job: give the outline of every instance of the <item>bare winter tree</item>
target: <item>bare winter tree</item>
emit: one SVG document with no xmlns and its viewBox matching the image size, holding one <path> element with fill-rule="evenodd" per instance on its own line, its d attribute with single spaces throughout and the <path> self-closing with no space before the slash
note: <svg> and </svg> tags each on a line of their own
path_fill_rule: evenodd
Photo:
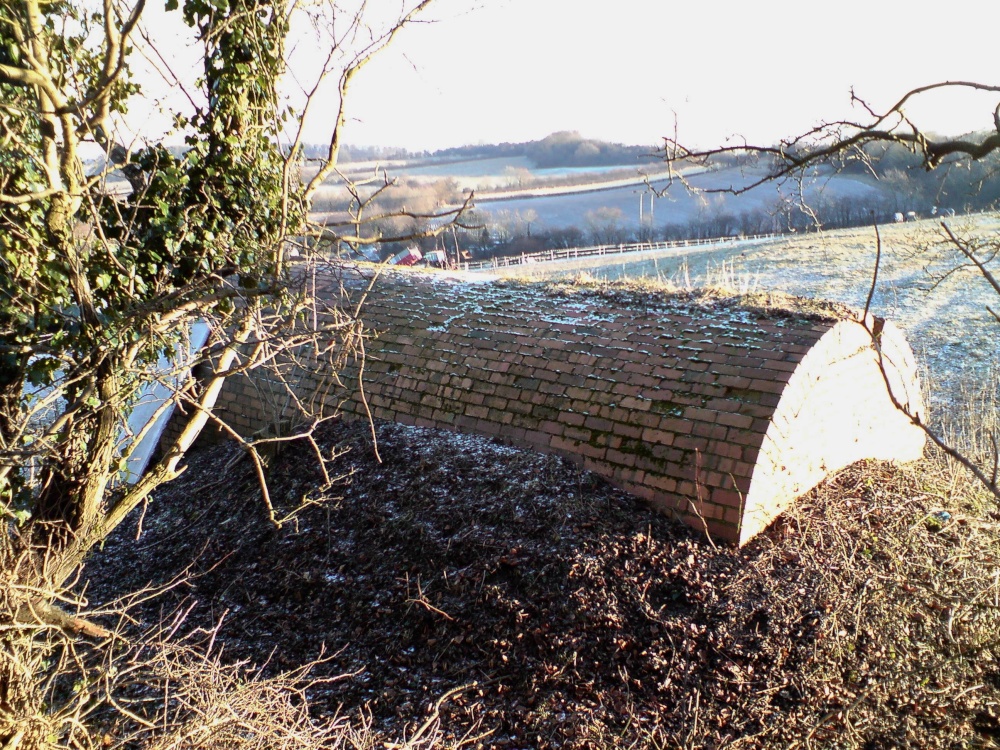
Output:
<svg viewBox="0 0 1000 750">
<path fill-rule="evenodd" d="M 764 171 L 757 178 L 728 192 L 741 193 L 775 180 L 797 178 L 803 169 L 825 163 L 843 163 L 852 159 L 866 163 L 870 158 L 864 147 L 875 144 L 900 144 L 919 155 L 925 168 L 931 170 L 957 159 L 981 159 L 1000 149 L 1000 101 L 992 112 L 994 129 L 963 137 L 940 137 L 925 131 L 907 113 L 908 107 L 920 98 L 944 90 L 979 92 L 1000 98 L 1000 86 L 964 81 L 946 81 L 919 87 L 907 92 L 884 112 L 878 112 L 852 91 L 852 100 L 864 115 L 860 119 L 823 122 L 806 132 L 783 140 L 773 145 L 760 145 L 741 142 L 707 149 L 689 148 L 673 137 L 664 138 L 663 154 L 668 164 L 676 164 L 685 159 L 710 166 L 721 161 L 760 164 L 763 156 Z"/>
<path fill-rule="evenodd" d="M 805 174 L 822 164 L 841 168 L 854 162 L 866 166 L 871 164 L 873 146 L 895 145 L 904 147 L 918 157 L 923 168 L 929 171 L 949 165 L 979 161 L 1000 151 L 1000 86 L 968 81 L 944 81 L 912 89 L 884 111 L 878 111 L 852 92 L 852 101 L 863 115 L 858 119 L 823 122 L 810 130 L 772 145 L 757 145 L 744 142 L 707 149 L 688 148 L 672 136 L 664 140 L 663 155 L 668 164 L 695 163 L 710 167 L 720 163 L 753 166 L 752 177 L 741 186 L 709 192 L 742 193 L 769 182 L 802 181 Z M 995 102 L 992 108 L 993 128 L 961 137 L 943 137 L 928 132 L 908 114 L 908 109 L 919 100 L 943 91 L 975 94 Z M 950 457 L 968 469 L 996 498 L 1000 499 L 1000 453 L 996 434 L 991 437 L 992 455 L 973 457 L 947 441 L 918 414 L 909 414 L 910 419 L 925 431 L 929 439 Z M 977 242 L 963 236 L 942 220 L 941 232 L 957 255 L 956 266 L 974 268 L 1000 296 L 1000 286 L 994 262 L 1000 252 L 1000 241 Z M 877 283 L 881 253 L 881 242 L 876 225 L 876 259 L 869 305 Z M 989 311 L 1000 324 L 1000 315 L 990 307 Z M 877 347 L 877 330 L 872 332 Z"/>
<path fill-rule="evenodd" d="M 596 244 L 610 244 L 623 242 L 625 238 L 625 232 L 622 226 L 623 213 L 620 208 L 603 206 L 587 212 L 585 216 L 585 221 L 590 241 Z"/>
</svg>

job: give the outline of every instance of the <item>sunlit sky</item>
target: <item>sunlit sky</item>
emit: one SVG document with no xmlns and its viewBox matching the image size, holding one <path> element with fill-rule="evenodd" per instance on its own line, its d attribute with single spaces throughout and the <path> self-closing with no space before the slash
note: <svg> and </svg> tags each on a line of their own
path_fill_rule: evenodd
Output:
<svg viewBox="0 0 1000 750">
<path fill-rule="evenodd" d="M 971 80 L 998 84 L 995 36 L 1000 10 L 979 0 L 955 0 L 929 14 L 903 3 L 878 0 L 820 3 L 798 0 L 758 0 L 748 3 L 678 0 L 475 0 L 437 0 L 421 23 L 411 25 L 358 75 L 349 100 L 346 143 L 430 150 L 473 143 L 535 140 L 557 130 L 578 130 L 586 137 L 653 146 L 677 127 L 681 140 L 708 147 L 737 134 L 755 142 L 769 142 L 803 130 L 824 119 L 862 116 L 850 106 L 850 88 L 876 108 L 885 108 L 911 87 L 942 80 Z M 936 96 L 910 111 L 922 128 L 955 134 L 991 126 L 996 98 Z M 324 140 L 337 99 L 330 93 L 307 133 L 309 140 Z M 370 0 L 375 13 L 393 14 L 403 0 Z M 309 40 L 296 52 L 303 80 L 312 52 Z M 165 44 L 172 59 L 182 59 L 181 50 L 172 50 Z"/>
</svg>

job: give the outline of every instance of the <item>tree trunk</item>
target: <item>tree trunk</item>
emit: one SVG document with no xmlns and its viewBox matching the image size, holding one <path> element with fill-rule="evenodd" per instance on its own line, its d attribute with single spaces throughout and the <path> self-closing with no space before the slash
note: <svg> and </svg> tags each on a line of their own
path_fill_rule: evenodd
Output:
<svg viewBox="0 0 1000 750">
<path fill-rule="evenodd" d="M 49 542 L 58 542 L 58 537 L 67 533 L 74 538 L 87 537 L 99 520 L 107 487 L 113 472 L 116 445 L 120 424 L 118 403 L 120 398 L 112 366 L 106 361 L 98 367 L 95 390 L 100 405 L 96 410 L 76 420 L 72 420 L 60 437 L 61 449 L 57 460 L 49 465 L 44 472 L 35 516 Z"/>
</svg>

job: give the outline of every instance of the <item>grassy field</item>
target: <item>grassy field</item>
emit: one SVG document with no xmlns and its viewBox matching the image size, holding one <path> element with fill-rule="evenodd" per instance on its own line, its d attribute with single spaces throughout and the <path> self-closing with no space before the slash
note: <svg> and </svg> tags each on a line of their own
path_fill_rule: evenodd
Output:
<svg viewBox="0 0 1000 750">
<path fill-rule="evenodd" d="M 538 198 L 514 198 L 483 203 L 482 208 L 492 213 L 535 211 L 539 228 L 584 227 L 587 213 L 604 206 L 622 211 L 621 226 L 631 229 L 640 227 L 639 196 L 645 194 L 644 220 L 649 221 L 650 186 L 637 185 L 572 195 L 557 195 Z M 760 186 L 739 196 L 690 192 L 676 182 L 667 193 L 654 199 L 652 227 L 656 228 L 666 224 L 682 224 L 703 219 L 721 212 L 739 215 L 744 212 L 771 209 L 781 198 L 790 196 L 789 188 L 779 188 L 773 184 Z M 846 176 L 837 176 L 806 182 L 805 193 L 808 200 L 815 201 L 821 192 L 824 198 L 830 200 L 846 197 L 865 198 L 879 194 L 878 188 L 864 180 Z M 702 191 L 745 186 L 754 178 L 754 174 L 737 168 L 728 168 L 695 175 L 689 180 L 692 186 Z M 650 187 L 663 192 L 669 183 L 662 180 L 653 180 Z"/>
</svg>

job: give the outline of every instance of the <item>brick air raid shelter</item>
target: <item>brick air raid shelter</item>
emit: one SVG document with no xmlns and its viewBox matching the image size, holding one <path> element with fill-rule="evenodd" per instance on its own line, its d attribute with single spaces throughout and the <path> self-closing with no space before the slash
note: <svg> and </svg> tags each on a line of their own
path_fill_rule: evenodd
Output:
<svg viewBox="0 0 1000 750">
<path fill-rule="evenodd" d="M 531 285 L 412 273 L 384 273 L 368 295 L 361 315 L 372 334 L 366 345 L 363 375 L 365 399 L 373 417 L 414 425 L 476 433 L 521 446 L 565 456 L 711 536 L 741 545 L 756 535 L 796 499 L 833 472 L 864 458 L 906 461 L 921 456 L 925 437 L 893 402 L 918 415 L 923 409 L 912 353 L 900 332 L 889 323 L 869 317 L 867 328 L 849 310 L 813 305 L 814 311 L 741 307 L 738 300 L 697 301 L 688 296 Z M 260 385 L 243 378 L 223 397 L 222 409 L 241 413 L 244 428 L 258 423 L 244 414 Z M 357 392 L 331 395 L 328 402 L 350 416 L 367 414 Z"/>
</svg>

